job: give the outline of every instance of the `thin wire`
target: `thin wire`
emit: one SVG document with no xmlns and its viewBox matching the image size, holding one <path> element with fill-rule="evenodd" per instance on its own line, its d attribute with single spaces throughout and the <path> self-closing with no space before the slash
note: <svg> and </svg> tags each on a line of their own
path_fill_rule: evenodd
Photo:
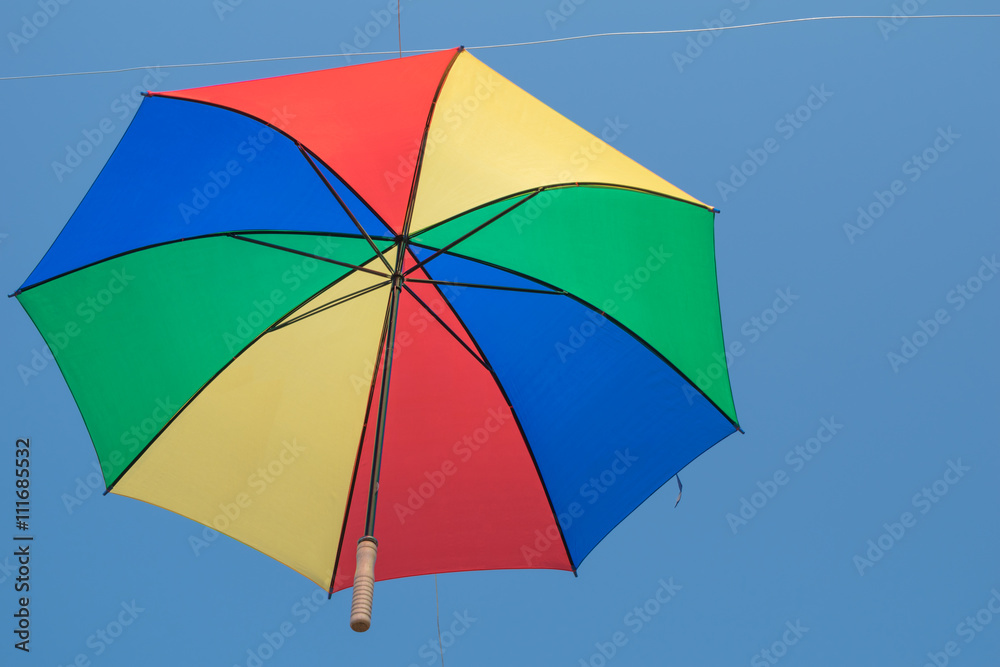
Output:
<svg viewBox="0 0 1000 667">
<path fill-rule="evenodd" d="M 193 63 L 139 66 L 113 69 L 30 75 L 0 77 L 0 80 L 12 80 L 45 78 L 117 73 L 153 69 L 167 69 L 224 65 L 311 59 L 357 56 L 393 55 L 397 52 L 387 51 L 377 52 L 326 54 L 320 54 L 263 58 Z M 419 51 L 408 51 L 405 53 L 420 53 L 431 52 L 431 50 L 423 50 Z"/>
<path fill-rule="evenodd" d="M 397 3 L 397 26 L 398 38 L 399 54 L 399 58 L 402 58 L 401 33 L 401 13 L 402 7 L 401 3 Z"/>
<path fill-rule="evenodd" d="M 609 32 L 532 41 L 464 47 L 468 50 L 490 49 L 525 46 L 606 37 L 623 36 L 681 34 L 710 31 L 711 32 L 815 21 L 871 19 L 896 19 L 900 16 L 884 15 L 846 15 L 840 16 L 809 17 L 718 27 L 647 31 Z M 394 55 L 398 52 L 385 51 L 375 52 L 352 52 L 275 57 L 194 63 L 140 66 L 112 69 L 0 77 L 0 81 L 117 73 L 150 69 L 167 69 L 267 62 L 360 56 L 373 56 Z M 937 15 L 913 15 L 906 19 L 987 18 L 1000 18 L 1000 14 L 939 14 Z M 398 55 L 429 53 L 443 49 L 425 49 L 401 50 L 401 34 Z"/>
<path fill-rule="evenodd" d="M 437 618 L 437 627 L 439 643 L 439 653 L 441 660 L 442 667 L 444 667 L 443 646 L 441 638 L 440 623 L 440 617 L 439 602 L 438 589 L 437 576 L 436 572 L 434 576 L 435 586 L 435 594 Z"/>
<path fill-rule="evenodd" d="M 817 21 L 851 19 L 895 19 L 899 16 L 869 15 L 845 15 L 841 16 L 808 17 L 719 27 L 647 31 L 610 32 L 515 43 L 466 47 L 468 50 L 498 48 L 532 45 L 613 36 L 657 35 L 668 34 L 680 34 L 711 31 L 732 30 L 784 24 Z M 973 18 L 1000 18 L 1000 14 L 941 14 L 939 15 L 914 15 L 906 17 L 910 19 Z"/>
</svg>

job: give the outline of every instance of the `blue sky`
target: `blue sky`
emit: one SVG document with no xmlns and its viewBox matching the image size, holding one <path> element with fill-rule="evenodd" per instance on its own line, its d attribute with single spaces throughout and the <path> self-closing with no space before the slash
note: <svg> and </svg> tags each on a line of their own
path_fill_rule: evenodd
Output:
<svg viewBox="0 0 1000 667">
<path fill-rule="evenodd" d="M 997 433 L 1000 303 L 997 94 L 998 20 L 922 20 L 822 22 L 690 35 L 622 37 L 475 51 L 475 56 L 593 133 L 613 125 L 616 147 L 695 196 L 723 210 L 715 221 L 719 283 L 736 405 L 746 434 L 726 439 L 683 471 L 684 499 L 674 510 L 675 486 L 665 486 L 603 541 L 573 575 L 536 571 L 449 574 L 437 578 L 447 665 L 927 665 L 992 665 L 1000 653 L 1000 536 Z M 31 653 L 14 650 L 13 516 L 0 538 L 0 612 L 6 620 L 0 663 L 35 665 L 229 665 L 438 664 L 433 576 L 377 584 L 373 630 L 358 636 L 347 628 L 349 593 L 327 598 L 301 575 L 223 536 L 196 553 L 189 541 L 202 527 L 178 516 L 95 489 L 95 454 L 68 390 L 26 315 L 13 298 L 2 301 L 0 497 L 12 515 L 15 441 L 32 439 Z M 0 10 L 0 76 L 309 54 L 397 49 L 397 34 L 388 0 L 347 3 L 185 0 L 169 3 L 10 0 Z M 330 58 L 0 82 L 4 144 L 0 230 L 0 280 L 10 294 L 32 270 L 88 188 L 132 118 L 135 89 L 168 90 L 337 66 L 346 59 Z M 486 45 L 610 31 L 688 28 L 835 14 L 889 14 L 894 3 L 697 0 L 679 6 L 634 0 L 481 4 L 402 0 L 403 49 Z M 994 9 L 986 2 L 911 2 L 895 3 L 902 12 L 980 13 Z M 67 163 L 66 146 L 93 143 L 93 153 Z"/>
</svg>

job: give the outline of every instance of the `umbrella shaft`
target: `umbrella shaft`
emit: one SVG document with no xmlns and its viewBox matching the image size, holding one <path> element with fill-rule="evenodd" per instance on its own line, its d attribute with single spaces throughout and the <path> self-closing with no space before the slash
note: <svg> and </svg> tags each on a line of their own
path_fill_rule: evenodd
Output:
<svg viewBox="0 0 1000 667">
<path fill-rule="evenodd" d="M 393 275 L 392 289 L 387 314 L 386 338 L 384 344 L 384 361 L 382 371 L 382 378 L 371 472 L 365 530 L 364 536 L 374 537 L 374 530 L 379 479 L 385 427 L 395 333 L 402 279 L 397 266 L 397 272 Z M 402 257 L 404 252 L 400 252 L 398 257 Z"/>
</svg>

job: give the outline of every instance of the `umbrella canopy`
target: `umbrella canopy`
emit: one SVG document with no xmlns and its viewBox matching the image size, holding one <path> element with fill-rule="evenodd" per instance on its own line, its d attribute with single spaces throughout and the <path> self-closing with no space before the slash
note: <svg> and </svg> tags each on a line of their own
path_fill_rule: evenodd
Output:
<svg viewBox="0 0 1000 667">
<path fill-rule="evenodd" d="M 381 546 L 377 579 L 475 569 L 544 568 L 573 570 L 609 531 L 690 461 L 738 428 L 724 352 L 714 255 L 714 211 L 550 109 L 461 49 L 389 61 L 167 93 L 150 93 L 95 183 L 17 296 L 55 355 L 92 438 L 109 490 L 171 510 L 235 538 L 293 568 L 330 592 L 352 586 L 355 542 L 375 531 Z"/>
</svg>

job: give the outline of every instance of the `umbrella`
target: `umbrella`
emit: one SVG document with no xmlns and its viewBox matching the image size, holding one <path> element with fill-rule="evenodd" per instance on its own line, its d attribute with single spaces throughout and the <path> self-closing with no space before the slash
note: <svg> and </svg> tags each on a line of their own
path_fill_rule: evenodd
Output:
<svg viewBox="0 0 1000 667">
<path fill-rule="evenodd" d="M 460 48 L 388 61 L 172 92 L 148 93 L 120 143 L 58 237 L 16 295 L 49 346 L 80 409 L 110 491 L 163 507 L 233 537 L 287 565 L 331 592 L 354 586 L 353 628 L 368 628 L 374 579 L 481 569 L 542 568 L 572 571 L 617 524 L 689 462 L 738 428 L 725 359 L 714 254 L 714 211 L 564 118 Z"/>
</svg>

